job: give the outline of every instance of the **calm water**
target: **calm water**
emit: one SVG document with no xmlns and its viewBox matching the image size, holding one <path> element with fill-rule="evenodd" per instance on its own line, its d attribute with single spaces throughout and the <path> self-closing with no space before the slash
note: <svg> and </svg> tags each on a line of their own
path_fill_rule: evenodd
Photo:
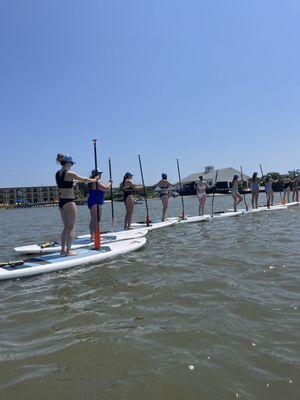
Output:
<svg viewBox="0 0 300 400">
<path fill-rule="evenodd" d="M 188 224 L 150 233 L 145 249 L 98 265 L 1 283 L 0 346 L 0 399 L 44 400 L 51 399 L 174 400 L 237 399 L 299 399 L 300 387 L 300 336 L 299 299 L 300 255 L 299 248 L 300 226 L 300 207 L 295 207 L 284 211 L 263 213 L 198 224 Z M 56 208 L 0 211 L 0 251 L 2 260 L 16 259 L 12 251 L 13 245 L 56 240 L 61 227 L 60 217 Z M 86 207 L 79 207 L 77 233 L 87 233 L 88 213 Z M 216 209 L 231 207 L 231 197 L 217 197 Z M 160 201 L 151 201 L 150 206 L 152 219 L 160 217 Z M 195 198 L 186 199 L 187 213 L 194 215 L 198 211 Z M 170 214 L 174 216 L 180 213 L 180 199 L 171 199 Z M 109 227 L 109 203 L 104 208 L 104 229 Z M 136 220 L 145 217 L 144 205 L 137 205 Z M 123 217 L 123 204 L 117 204 L 116 211 L 120 225 Z"/>
</svg>

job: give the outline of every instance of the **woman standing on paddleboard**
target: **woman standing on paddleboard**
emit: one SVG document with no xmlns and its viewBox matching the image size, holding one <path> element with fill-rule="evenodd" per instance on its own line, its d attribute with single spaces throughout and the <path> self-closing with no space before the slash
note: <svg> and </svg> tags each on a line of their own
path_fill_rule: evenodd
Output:
<svg viewBox="0 0 300 400">
<path fill-rule="evenodd" d="M 252 197 L 251 201 L 252 205 L 252 209 L 258 208 L 258 200 L 259 194 L 260 180 L 258 177 L 258 173 L 256 172 L 254 172 L 251 181 L 251 187 Z"/>
<path fill-rule="evenodd" d="M 162 203 L 163 207 L 162 216 L 162 221 L 166 221 L 166 216 L 168 207 L 169 191 L 170 186 L 175 186 L 169 182 L 166 173 L 162 173 L 161 177 L 163 178 L 159 181 L 158 185 L 160 189 L 160 196 Z"/>
<path fill-rule="evenodd" d="M 199 177 L 199 182 L 198 180 L 195 184 L 196 193 L 199 201 L 199 216 L 204 215 L 204 209 L 206 201 L 206 189 L 209 188 L 213 187 L 215 185 L 211 185 L 211 186 L 207 183 L 202 175 L 200 176 Z"/>
<path fill-rule="evenodd" d="M 124 230 L 129 230 L 131 226 L 132 218 L 134 207 L 134 201 L 133 194 L 134 190 L 140 188 L 140 186 L 135 185 L 132 180 L 133 175 L 131 172 L 127 172 L 124 176 L 123 181 L 121 186 L 123 190 L 123 199 L 126 210 L 124 226 Z"/>
<path fill-rule="evenodd" d="M 62 246 L 61 254 L 69 256 L 75 255 L 78 253 L 70 251 L 75 232 L 75 226 L 77 214 L 77 208 L 75 202 L 75 198 L 73 186 L 74 184 L 74 180 L 82 182 L 92 183 L 98 181 L 99 177 L 92 179 L 79 176 L 74 172 L 70 171 L 74 163 L 72 157 L 68 155 L 58 154 L 56 159 L 62 168 L 58 171 L 57 171 L 55 176 L 57 185 L 59 189 L 59 208 L 64 226 L 61 236 L 61 248 Z"/>
<path fill-rule="evenodd" d="M 293 181 L 289 176 L 286 176 L 283 180 L 284 198 L 284 203 L 286 203 L 286 198 L 288 203 L 290 202 L 290 194 Z"/>
<path fill-rule="evenodd" d="M 239 184 L 242 184 L 243 182 L 244 181 L 240 180 L 238 175 L 234 175 L 232 182 L 232 187 L 231 192 L 233 200 L 233 204 L 234 212 L 238 211 L 237 210 L 237 206 L 243 201 L 243 197 L 239 192 Z"/>
<path fill-rule="evenodd" d="M 298 194 L 299 191 L 298 182 L 299 184 L 298 179 L 298 175 L 294 174 L 294 179 L 292 184 L 293 198 L 293 202 L 298 202 L 298 198 L 299 198 Z"/>
<path fill-rule="evenodd" d="M 103 203 L 104 205 L 104 199 L 105 191 L 111 187 L 112 183 L 111 179 L 107 185 L 101 182 L 102 171 L 96 170 L 92 170 L 91 174 L 90 179 L 94 179 L 98 176 L 98 183 L 92 182 L 94 183 L 88 183 L 88 207 L 90 211 L 91 220 L 90 221 L 90 225 L 91 241 L 95 240 L 94 239 L 94 235 L 97 230 L 98 226 L 98 219 L 97 204 L 99 204 L 99 224 L 101 220 L 102 208 Z"/>
<path fill-rule="evenodd" d="M 267 206 L 273 206 L 274 200 L 273 183 L 277 183 L 278 181 L 279 180 L 275 180 L 269 175 L 267 175 L 265 182 L 265 189 L 267 201 Z"/>
</svg>

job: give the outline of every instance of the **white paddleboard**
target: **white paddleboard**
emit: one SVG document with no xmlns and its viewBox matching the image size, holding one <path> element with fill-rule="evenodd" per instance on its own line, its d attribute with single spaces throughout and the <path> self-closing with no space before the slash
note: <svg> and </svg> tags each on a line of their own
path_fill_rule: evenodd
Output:
<svg viewBox="0 0 300 400">
<path fill-rule="evenodd" d="M 287 208 L 286 205 L 276 205 L 274 206 L 270 206 L 269 208 L 266 206 L 261 206 L 256 209 L 253 209 L 249 208 L 248 210 L 244 209 L 238 209 L 238 211 L 244 214 L 261 212 L 264 211 L 272 211 L 285 209 Z M 233 209 L 229 209 L 230 212 L 233 212 Z"/>
<path fill-rule="evenodd" d="M 232 211 L 233 212 L 229 212 L 215 213 L 212 218 L 213 219 L 222 219 L 232 217 L 243 215 L 243 212 L 239 211 L 236 212 Z"/>
<path fill-rule="evenodd" d="M 106 259 L 130 252 L 138 249 L 145 245 L 146 241 L 145 237 L 137 239 L 120 241 L 107 245 L 101 246 L 99 250 L 83 248 L 77 250 L 77 256 L 62 256 L 58 253 L 32 258 L 25 261 L 19 265 L 0 264 L 0 280 L 1 280 L 25 277 L 67 269 L 92 263 L 97 263 Z"/>
<path fill-rule="evenodd" d="M 290 203 L 286 203 L 283 205 L 288 206 L 294 206 L 299 205 L 299 202 L 288 202 Z"/>
<path fill-rule="evenodd" d="M 137 229 L 139 230 L 128 231 L 124 231 L 101 234 L 101 245 L 105 245 L 123 240 L 133 239 L 143 237 L 148 233 L 148 229 Z M 39 245 L 35 244 L 34 245 L 20 246 L 13 249 L 20 254 L 49 254 L 59 252 L 61 251 L 61 247 L 59 243 L 47 243 Z M 78 236 L 78 238 L 74 240 L 71 249 L 76 251 L 77 249 L 94 246 L 94 242 L 91 242 L 90 238 L 90 234 Z"/>
<path fill-rule="evenodd" d="M 183 219 L 176 217 L 167 218 L 168 221 L 176 221 L 176 222 L 181 224 L 184 223 L 195 223 L 210 220 L 211 218 L 211 216 L 209 215 L 204 215 L 202 216 L 197 216 L 187 217 L 184 219 Z"/>
<path fill-rule="evenodd" d="M 150 231 L 164 228 L 174 225 L 178 223 L 178 222 L 177 218 L 176 220 L 171 220 L 156 222 L 150 223 L 150 224 L 147 228 L 147 224 L 143 222 L 139 222 L 133 223 L 131 225 L 131 230 L 134 230 L 142 228 L 146 229 Z"/>
</svg>

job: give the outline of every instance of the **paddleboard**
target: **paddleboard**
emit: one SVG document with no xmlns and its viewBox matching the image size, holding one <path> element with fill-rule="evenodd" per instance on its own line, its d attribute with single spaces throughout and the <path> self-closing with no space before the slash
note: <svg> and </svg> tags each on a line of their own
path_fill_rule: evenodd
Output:
<svg viewBox="0 0 300 400">
<path fill-rule="evenodd" d="M 80 266 L 92 263 L 97 263 L 109 258 L 137 250 L 146 244 L 146 237 L 142 237 L 138 239 L 126 240 L 101 246 L 99 250 L 83 248 L 77 250 L 77 256 L 62 256 L 57 253 L 33 258 L 23 261 L 19 261 L 3 264 L 5 263 L 0 263 L 0 280 L 4 280 L 9 279 L 25 277 L 62 270 Z"/>
<path fill-rule="evenodd" d="M 127 231 L 123 231 L 110 233 L 106 233 L 101 235 L 101 245 L 105 245 L 123 240 L 133 239 L 143 237 L 148 233 L 148 229 L 138 229 L 140 230 Z M 51 242 L 52 243 L 36 244 L 17 247 L 13 250 L 20 254 L 49 254 L 59 252 L 61 251 L 61 247 L 59 243 Z M 77 249 L 94 246 L 94 242 L 91 242 L 90 238 L 90 234 L 78 236 L 78 238 L 74 240 L 71 249 L 76 251 Z"/>
<path fill-rule="evenodd" d="M 266 206 L 261 206 L 256 209 L 253 209 L 249 208 L 248 210 L 244 209 L 238 209 L 238 211 L 244 214 L 253 213 L 255 213 L 265 211 L 272 211 L 285 209 L 287 208 L 286 205 L 277 205 L 273 206 L 270 206 L 269 208 Z M 234 209 L 229 209 L 230 212 L 234 211 L 232 210 Z"/>
<path fill-rule="evenodd" d="M 243 212 L 239 211 L 235 212 L 233 211 L 231 212 L 227 212 L 215 213 L 212 218 L 213 219 L 222 219 L 232 217 L 243 215 Z"/>
<path fill-rule="evenodd" d="M 131 224 L 131 230 L 134 230 L 142 228 L 150 231 L 165 228 L 174 225 L 178 223 L 178 222 L 177 218 L 176 220 L 172 220 L 162 221 L 150 223 L 150 224 L 147 228 L 147 224 L 144 222 L 136 222 Z"/>
<path fill-rule="evenodd" d="M 288 206 L 294 206 L 299 205 L 299 202 L 288 202 L 290 203 L 286 203 L 283 205 Z"/>
<path fill-rule="evenodd" d="M 184 223 L 195 223 L 204 221 L 212 219 L 210 215 L 204 215 L 202 216 L 197 216 L 187 217 L 184 219 L 179 218 L 181 217 L 171 217 L 166 219 L 169 221 L 176 221 L 176 222 L 181 224 Z"/>
</svg>

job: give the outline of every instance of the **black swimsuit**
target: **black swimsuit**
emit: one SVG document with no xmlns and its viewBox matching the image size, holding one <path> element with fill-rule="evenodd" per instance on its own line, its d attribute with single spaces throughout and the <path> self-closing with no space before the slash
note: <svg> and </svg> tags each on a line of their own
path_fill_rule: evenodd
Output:
<svg viewBox="0 0 300 400">
<path fill-rule="evenodd" d="M 66 170 L 62 171 L 57 171 L 56 176 L 55 174 L 56 181 L 58 188 L 69 188 L 69 189 L 73 188 L 73 180 L 69 181 L 65 181 Z M 63 208 L 64 205 L 70 202 L 75 202 L 75 199 L 73 198 L 59 198 L 59 207 L 62 208 Z"/>
<path fill-rule="evenodd" d="M 126 200 L 129 196 L 133 194 L 134 189 L 132 188 L 126 188 L 128 189 L 123 189 L 123 201 L 126 202 Z"/>
</svg>

